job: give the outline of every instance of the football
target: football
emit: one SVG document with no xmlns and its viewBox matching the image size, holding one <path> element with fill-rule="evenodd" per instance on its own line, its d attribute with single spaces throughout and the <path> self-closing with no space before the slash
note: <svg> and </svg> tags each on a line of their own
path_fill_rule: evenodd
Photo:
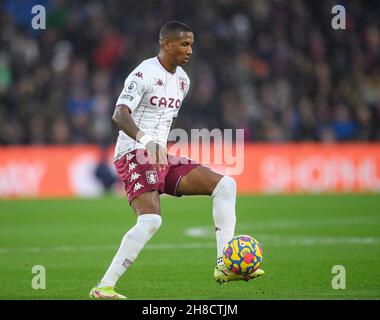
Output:
<svg viewBox="0 0 380 320">
<path fill-rule="evenodd" d="M 227 269 L 237 274 L 250 274 L 257 270 L 262 264 L 263 260 L 263 251 L 261 246 L 259 242 L 254 238 L 248 235 L 239 235 L 234 237 L 228 242 L 224 248 L 223 253 L 223 258 L 225 265 Z"/>
</svg>

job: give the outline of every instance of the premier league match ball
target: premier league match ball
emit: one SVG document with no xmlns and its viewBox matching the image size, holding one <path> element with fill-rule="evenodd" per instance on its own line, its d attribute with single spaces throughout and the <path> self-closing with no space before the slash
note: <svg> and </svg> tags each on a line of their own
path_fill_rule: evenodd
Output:
<svg viewBox="0 0 380 320">
<path fill-rule="evenodd" d="M 224 248 L 223 254 L 223 258 L 225 265 L 227 269 L 237 274 L 245 275 L 250 274 L 257 270 L 262 264 L 263 260 L 263 251 L 260 244 L 257 240 L 252 237 L 248 235 L 239 235 L 234 237 L 228 242 Z"/>
</svg>

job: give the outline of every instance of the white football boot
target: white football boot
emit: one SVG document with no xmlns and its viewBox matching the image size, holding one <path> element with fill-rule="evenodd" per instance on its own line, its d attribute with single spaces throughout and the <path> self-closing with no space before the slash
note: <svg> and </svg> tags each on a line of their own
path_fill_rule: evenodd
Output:
<svg viewBox="0 0 380 320">
<path fill-rule="evenodd" d="M 227 284 L 229 280 L 230 281 L 235 281 L 240 280 L 249 281 L 249 280 L 257 278 L 265 274 L 264 270 L 260 269 L 258 269 L 254 272 L 248 275 L 242 275 L 236 274 L 226 268 L 222 257 L 218 257 L 216 265 L 214 272 L 214 277 L 215 281 L 221 284 Z"/>
<path fill-rule="evenodd" d="M 102 299 L 127 299 L 127 297 L 120 294 L 116 292 L 112 286 L 108 286 L 106 287 L 95 287 L 90 291 L 89 295 L 91 298 Z"/>
</svg>

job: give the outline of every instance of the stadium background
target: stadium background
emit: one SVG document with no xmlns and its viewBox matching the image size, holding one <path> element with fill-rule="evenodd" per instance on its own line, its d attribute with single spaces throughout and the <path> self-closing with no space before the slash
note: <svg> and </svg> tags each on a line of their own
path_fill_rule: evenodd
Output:
<svg viewBox="0 0 380 320">
<path fill-rule="evenodd" d="M 192 81 L 191 89 L 175 126 L 188 131 L 199 128 L 244 129 L 245 141 L 282 144 L 281 150 L 274 151 L 277 157 L 263 158 L 255 167 L 259 172 L 253 175 L 245 171 L 239 178 L 240 192 L 293 191 L 376 191 L 380 190 L 378 141 L 380 137 L 380 40 L 378 18 L 379 6 L 376 1 L 347 2 L 346 30 L 334 30 L 331 26 L 333 1 L 163 1 L 87 1 L 76 2 L 46 1 L 4 1 L 1 8 L 0 101 L 0 177 L 0 194 L 4 196 L 41 196 L 96 195 L 102 194 L 102 184 L 94 176 L 99 156 L 87 151 L 87 145 L 78 156 L 78 146 L 95 144 L 109 150 L 109 165 L 112 171 L 112 147 L 118 133 L 111 120 L 115 102 L 122 88 L 125 77 L 141 60 L 155 55 L 158 49 L 157 34 L 161 25 L 172 18 L 187 22 L 194 30 L 196 42 L 191 63 L 186 68 Z M 47 30 L 34 30 L 31 25 L 31 7 L 42 3 L 47 9 Z M 284 143 L 314 143 L 315 152 L 298 154 L 296 159 Z M 336 145 L 326 153 L 323 146 L 342 142 L 371 143 L 355 155 L 355 145 L 346 150 Z M 75 146 L 76 152 L 69 148 L 65 157 L 55 157 L 51 148 L 40 152 L 41 146 Z M 22 157 L 14 156 L 7 147 L 21 144 Z M 298 171 L 305 172 L 301 188 L 293 187 Z M 281 184 L 262 183 L 270 170 L 274 181 L 288 180 Z M 56 180 L 57 171 L 52 162 L 67 174 Z M 263 150 L 251 148 L 248 152 L 252 159 Z M 49 177 L 55 181 L 65 181 L 66 189 L 48 181 Z M 35 183 L 28 183 L 33 172 Z M 290 172 L 287 177 L 277 177 L 285 172 Z M 38 152 L 33 154 L 33 146 L 38 146 Z M 80 173 L 82 182 L 75 181 Z M 31 170 L 23 170 L 26 163 Z M 252 178 L 259 181 L 254 186 Z M 336 175 L 331 179 L 325 176 Z"/>
<path fill-rule="evenodd" d="M 62 246 L 72 245 L 74 254 L 96 251 L 82 249 L 98 242 L 93 239 L 70 243 L 66 236 L 82 234 L 79 230 L 88 226 L 84 219 L 92 220 L 87 231 L 104 232 L 97 229 L 95 219 L 104 224 L 109 236 L 103 255 L 92 257 L 100 266 L 95 272 L 82 257 L 77 260 L 94 273 L 83 286 L 101 274 L 113 252 L 109 247 L 118 242 L 127 222 L 133 224 L 133 214 L 124 215 L 129 206 L 120 197 L 122 188 L 115 178 L 112 163 L 112 149 L 118 132 L 111 120 L 115 102 L 122 88 L 125 77 L 142 60 L 155 55 L 158 49 L 157 33 L 164 22 L 175 19 L 185 22 L 194 30 L 195 38 L 192 58 L 186 69 L 191 80 L 190 92 L 183 105 L 176 126 L 189 131 L 197 128 L 244 129 L 245 143 L 244 173 L 235 177 L 239 187 L 238 211 L 242 223 L 237 230 L 257 234 L 260 238 L 280 250 L 284 245 L 305 242 L 305 247 L 290 253 L 302 269 L 301 255 L 312 261 L 307 245 L 331 244 L 331 256 L 338 257 L 351 244 L 361 259 L 371 265 L 364 286 L 343 297 L 350 298 L 379 298 L 378 267 L 379 244 L 380 138 L 380 3 L 376 1 L 340 1 L 346 9 L 346 30 L 334 30 L 331 25 L 333 1 L 228 0 L 210 1 L 116 1 L 4 0 L 0 6 L 0 196 L 3 267 L 10 280 L 19 276 L 20 263 L 28 266 L 29 261 L 39 262 L 32 250 L 66 254 Z M 176 203 L 166 198 L 162 200 L 174 227 L 182 226 L 182 218 L 195 227 L 212 223 L 192 212 L 210 211 L 209 203 L 202 197 L 196 205 L 191 198 L 181 199 L 194 219 L 175 217 Z M 324 291 L 290 293 L 280 278 L 271 290 L 270 282 L 258 288 L 267 288 L 268 298 L 341 297 Z M 83 298 L 77 291 L 61 287 L 51 295 L 24 290 L 0 294 L 1 298 Z M 46 30 L 31 29 L 31 9 L 37 3 L 47 8 Z M 269 234 L 277 227 L 290 230 L 285 241 L 261 233 L 260 226 L 271 223 Z M 245 297 L 230 288 L 225 297 L 203 288 L 204 298 Z M 58 230 L 49 208 L 62 217 L 62 235 Z M 136 283 L 137 297 L 144 298 L 145 285 Z M 302 194 L 295 196 L 261 196 L 269 193 Z M 278 260 L 275 248 L 266 261 Z M 102 210 L 114 213 L 113 217 L 104 218 Z M 26 256 L 22 261 L 13 256 L 20 252 Z M 310 229 L 301 220 L 305 219 L 317 229 Z M 195 297 L 184 289 L 182 298 Z M 45 240 L 35 241 L 36 234 L 43 234 Z M 257 229 L 242 227 L 257 222 Z M 162 289 L 166 298 L 172 298 L 171 292 Z M 355 263 L 345 256 L 343 260 L 349 265 Z M 100 198 L 78 200 L 76 196 Z M 157 242 L 171 239 L 164 234 Z M 48 197 L 54 200 L 24 200 Z M 335 241 L 332 236 L 349 237 Z M 329 240 L 317 238 L 321 235 L 330 236 Z M 82 224 L 73 229 L 74 220 Z M 80 275 L 86 279 L 87 268 Z M 289 269 L 293 264 L 284 258 Z M 195 233 L 202 234 L 203 229 L 195 229 Z M 29 281 L 30 272 L 22 278 Z M 324 265 L 323 270 L 328 274 L 330 270 Z M 273 278 L 277 268 L 272 265 Z M 311 235 L 311 239 L 296 236 Z M 29 228 L 37 222 L 37 229 Z M 336 262 L 331 258 L 330 268 Z M 318 286 L 317 277 L 313 285 Z"/>
</svg>

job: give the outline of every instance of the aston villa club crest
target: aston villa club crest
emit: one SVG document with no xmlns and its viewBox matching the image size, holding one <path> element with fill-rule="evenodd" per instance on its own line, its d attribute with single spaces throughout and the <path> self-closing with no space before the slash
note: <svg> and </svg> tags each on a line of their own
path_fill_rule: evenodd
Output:
<svg viewBox="0 0 380 320">
<path fill-rule="evenodd" d="M 185 78 L 179 77 L 179 88 L 181 92 L 185 92 L 187 85 L 187 79 Z"/>
<path fill-rule="evenodd" d="M 159 182 L 158 175 L 156 170 L 150 170 L 146 171 L 146 179 L 149 184 L 155 184 Z"/>
</svg>

